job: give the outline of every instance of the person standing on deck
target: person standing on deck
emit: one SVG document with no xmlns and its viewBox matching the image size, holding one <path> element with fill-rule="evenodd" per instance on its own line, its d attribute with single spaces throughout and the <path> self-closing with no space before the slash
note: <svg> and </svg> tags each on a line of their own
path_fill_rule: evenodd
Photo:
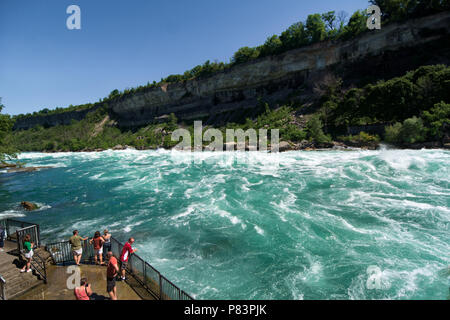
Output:
<svg viewBox="0 0 450 320">
<path fill-rule="evenodd" d="M 84 237 L 79 236 L 79 234 L 78 230 L 74 230 L 73 232 L 73 236 L 69 239 L 69 243 L 71 244 L 74 260 L 77 266 L 79 266 L 82 255 L 82 245 L 81 241 L 84 241 L 88 239 L 88 237 L 82 238 Z"/>
<path fill-rule="evenodd" d="M 0 252 L 3 252 L 4 250 L 4 246 L 5 230 L 4 228 L 1 224 L 0 226 Z"/>
<path fill-rule="evenodd" d="M 121 280 L 126 280 L 125 273 L 126 275 L 126 270 L 128 263 L 129 258 L 131 254 L 135 253 L 138 249 L 133 249 L 131 245 L 135 242 L 134 238 L 129 238 L 128 242 L 123 247 L 120 259 L 121 261 L 121 274 L 122 272 Z"/>
<path fill-rule="evenodd" d="M 100 260 L 100 265 L 103 265 L 103 243 L 105 242 L 99 231 L 96 231 L 93 239 L 90 240 L 90 244 L 93 244 L 94 246 L 94 259 L 96 265 L 97 263 L 98 256 Z"/>
<path fill-rule="evenodd" d="M 117 260 L 113 255 L 112 251 L 108 251 L 107 256 L 108 260 L 107 273 L 107 291 L 110 296 L 111 300 L 117 300 L 116 283 L 116 277 L 117 277 L 119 273 L 119 269 Z"/>
<path fill-rule="evenodd" d="M 20 272 L 31 272 L 31 262 L 33 254 L 33 248 L 34 244 L 35 243 L 31 242 L 31 237 L 28 233 L 26 236 L 25 234 L 23 245 L 24 251 L 24 255 L 26 259 L 26 263 L 24 267 L 22 268 Z"/>
<path fill-rule="evenodd" d="M 105 263 L 106 261 L 108 252 L 111 251 L 111 235 L 108 230 L 109 229 L 105 229 L 102 237 L 104 240 L 105 241 L 103 245 L 103 252 Z"/>
</svg>

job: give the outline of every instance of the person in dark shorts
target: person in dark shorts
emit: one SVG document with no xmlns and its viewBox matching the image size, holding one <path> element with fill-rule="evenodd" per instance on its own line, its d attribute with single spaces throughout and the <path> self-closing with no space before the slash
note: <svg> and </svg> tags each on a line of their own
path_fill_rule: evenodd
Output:
<svg viewBox="0 0 450 320">
<path fill-rule="evenodd" d="M 110 250 L 107 254 L 108 261 L 107 272 L 107 291 L 110 296 L 111 300 L 117 300 L 116 283 L 116 277 L 118 276 L 119 270 L 117 259 L 113 256 L 113 254 Z"/>
<path fill-rule="evenodd" d="M 126 275 L 126 270 L 130 256 L 137 251 L 137 249 L 133 249 L 131 245 L 135 242 L 134 238 L 129 238 L 128 242 L 126 242 L 122 250 L 120 259 L 121 263 L 121 271 L 122 275 L 121 276 L 121 280 L 126 280 L 125 273 Z"/>
<path fill-rule="evenodd" d="M 107 255 L 110 250 L 111 252 L 111 233 L 109 233 L 108 229 L 105 229 L 102 237 L 104 240 L 103 249 L 103 253 L 105 262 L 107 262 Z"/>
</svg>

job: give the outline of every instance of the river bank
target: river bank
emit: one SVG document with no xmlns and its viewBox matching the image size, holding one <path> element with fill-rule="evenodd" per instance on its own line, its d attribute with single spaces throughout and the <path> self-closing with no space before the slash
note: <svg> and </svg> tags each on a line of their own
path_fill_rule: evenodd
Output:
<svg viewBox="0 0 450 320">
<path fill-rule="evenodd" d="M 381 145 L 388 145 L 384 143 L 371 143 L 367 144 L 361 143 L 346 143 L 335 141 L 328 143 L 317 144 L 305 140 L 299 143 L 295 143 L 290 141 L 281 141 L 279 145 L 279 152 L 296 151 L 314 151 L 337 150 L 378 150 Z M 408 150 L 414 150 L 429 149 L 427 150 L 439 149 L 446 150 L 450 149 L 450 143 L 443 143 L 435 141 L 436 142 L 428 142 L 390 146 L 391 149 Z M 136 150 L 143 151 L 164 149 L 165 150 L 172 150 L 176 148 L 168 148 L 163 146 L 153 147 L 139 147 L 116 145 L 115 147 L 107 149 L 99 148 L 86 148 L 82 150 L 74 151 L 68 151 L 69 152 L 81 153 L 92 152 L 101 152 L 109 150 L 117 151 L 122 150 Z M 26 152 L 59 153 L 67 151 L 62 150 L 50 150 L 52 151 L 43 150 L 41 151 L 23 151 Z M 258 150 L 252 150 L 246 145 L 245 151 L 251 152 L 260 151 Z M 234 142 L 234 150 L 237 150 L 237 144 Z M 204 146 L 203 151 L 209 151 L 207 147 Z M 224 152 L 226 148 L 226 145 L 224 145 Z M 268 148 L 270 150 L 270 144 Z M 0 164 L 0 169 L 2 168 Z"/>
</svg>

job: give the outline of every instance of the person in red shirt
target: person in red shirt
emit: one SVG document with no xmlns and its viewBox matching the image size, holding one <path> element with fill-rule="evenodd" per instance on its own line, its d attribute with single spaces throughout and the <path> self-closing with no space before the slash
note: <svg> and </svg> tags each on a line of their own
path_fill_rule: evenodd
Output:
<svg viewBox="0 0 450 320">
<path fill-rule="evenodd" d="M 95 264 L 97 264 L 97 257 L 99 256 L 100 261 L 100 265 L 103 265 L 103 243 L 106 241 L 101 236 L 99 231 L 96 231 L 93 239 L 90 240 L 90 244 L 93 244 L 94 246 L 94 250 L 95 254 L 94 257 Z"/>
<path fill-rule="evenodd" d="M 110 250 L 107 254 L 108 259 L 107 274 L 107 291 L 110 296 L 111 300 L 117 300 L 116 284 L 115 281 L 116 277 L 118 276 L 119 270 L 117 259 L 113 256 L 113 254 Z"/>
<path fill-rule="evenodd" d="M 90 297 L 93 293 L 90 284 L 88 283 L 86 278 L 82 278 L 81 280 L 80 278 L 80 286 L 75 288 L 74 289 L 74 294 L 76 298 L 76 300 L 90 300 Z"/>
<path fill-rule="evenodd" d="M 121 271 L 122 275 L 121 278 L 122 280 L 126 280 L 125 273 L 126 275 L 126 270 L 128 263 L 129 258 L 131 254 L 135 253 L 138 249 L 133 249 L 131 245 L 135 242 L 134 238 L 129 238 L 128 242 L 123 247 L 120 259 L 121 263 Z"/>
</svg>

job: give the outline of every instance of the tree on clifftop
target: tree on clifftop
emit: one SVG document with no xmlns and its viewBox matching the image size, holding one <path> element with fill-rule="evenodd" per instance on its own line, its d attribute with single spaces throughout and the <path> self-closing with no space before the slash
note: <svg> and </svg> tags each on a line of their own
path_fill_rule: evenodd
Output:
<svg viewBox="0 0 450 320">
<path fill-rule="evenodd" d="M 12 130 L 13 122 L 10 116 L 8 115 L 0 114 L 0 161 L 9 160 L 16 157 L 13 147 L 6 141 L 5 140 L 5 135 Z M 0 100 L 0 113 L 4 107 L 5 106 L 1 104 L 1 97 Z"/>
<path fill-rule="evenodd" d="M 321 41 L 325 39 L 326 33 L 326 27 L 321 15 L 319 14 L 313 14 L 308 16 L 306 23 L 306 27 L 310 42 L 313 43 Z"/>
<path fill-rule="evenodd" d="M 381 10 L 384 23 L 388 21 L 400 21 L 412 18 L 424 16 L 432 14 L 450 9 L 450 0 L 370 0 L 369 3 L 379 6 Z"/>
</svg>

